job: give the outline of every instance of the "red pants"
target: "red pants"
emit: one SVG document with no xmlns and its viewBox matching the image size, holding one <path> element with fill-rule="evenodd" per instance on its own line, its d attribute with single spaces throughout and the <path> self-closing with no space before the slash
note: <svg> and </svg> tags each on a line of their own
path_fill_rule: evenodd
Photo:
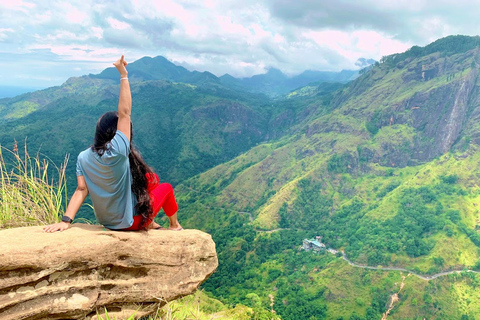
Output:
<svg viewBox="0 0 480 320">
<path fill-rule="evenodd" d="M 141 224 L 143 219 L 143 215 L 136 215 L 133 217 L 134 221 L 131 227 L 121 230 L 130 231 L 139 230 L 143 227 L 145 228 L 152 223 L 154 219 L 162 207 L 167 216 L 173 216 L 177 212 L 178 208 L 175 198 L 173 188 L 169 183 L 159 183 L 159 179 L 157 175 L 153 174 L 154 175 L 147 175 L 148 183 L 147 189 L 149 193 L 150 198 L 153 211 L 153 215 L 149 217 L 143 226 Z"/>
</svg>

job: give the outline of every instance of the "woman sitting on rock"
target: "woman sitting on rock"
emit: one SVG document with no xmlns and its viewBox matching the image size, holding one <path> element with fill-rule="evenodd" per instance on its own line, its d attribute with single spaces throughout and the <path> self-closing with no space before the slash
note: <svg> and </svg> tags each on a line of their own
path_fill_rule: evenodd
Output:
<svg viewBox="0 0 480 320">
<path fill-rule="evenodd" d="M 77 160 L 77 188 L 69 203 L 61 222 L 44 227 L 45 232 L 63 231 L 68 228 L 89 193 L 92 200 L 96 218 L 99 223 L 110 229 L 116 230 L 162 229 L 153 220 L 162 207 L 170 222 L 169 230 L 183 230 L 178 221 L 176 213 L 178 209 L 172 186 L 167 183 L 159 183 L 159 178 L 144 161 L 137 150 L 131 144 L 132 135 L 131 112 L 132 102 L 131 93 L 126 70 L 127 63 L 123 56 L 113 64 L 120 73 L 120 94 L 118 108 L 118 112 L 107 112 L 97 122 L 93 146 L 80 153 Z"/>
</svg>

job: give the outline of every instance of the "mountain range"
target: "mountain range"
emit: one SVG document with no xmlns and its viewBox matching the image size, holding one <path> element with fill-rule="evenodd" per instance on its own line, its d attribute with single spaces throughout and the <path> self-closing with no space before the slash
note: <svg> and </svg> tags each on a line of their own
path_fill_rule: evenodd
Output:
<svg viewBox="0 0 480 320">
<path fill-rule="evenodd" d="M 332 72 L 308 70 L 296 76 L 289 77 L 276 68 L 270 68 L 267 73 L 245 78 L 236 78 L 228 74 L 218 77 L 209 72 L 189 71 L 183 67 L 178 66 L 161 56 L 158 56 L 153 58 L 147 57 L 142 58 L 129 65 L 129 76 L 135 81 L 158 80 L 165 80 L 176 82 L 189 83 L 195 85 L 202 85 L 207 84 L 216 85 L 220 85 L 238 90 L 265 94 L 271 97 L 277 97 L 286 94 L 295 89 L 306 85 L 313 82 L 334 82 L 345 83 L 354 79 L 359 75 L 358 70 L 343 70 L 339 72 Z M 97 75 L 89 75 L 94 78 L 116 80 L 118 77 L 117 72 L 114 67 L 106 69 Z M 364 68 L 376 62 L 371 59 L 366 59 L 362 58 L 357 62 L 359 66 Z"/>
<path fill-rule="evenodd" d="M 242 304 L 274 311 L 284 319 L 381 319 L 411 319 L 472 319 L 480 317 L 480 295 L 476 289 L 480 282 L 480 235 L 479 186 L 480 104 L 480 37 L 450 36 L 423 47 L 413 47 L 405 52 L 388 56 L 362 71 L 356 79 L 346 83 L 350 76 L 311 81 L 285 78 L 275 69 L 260 77 L 245 80 L 190 71 L 170 63 L 162 57 L 141 59 L 130 65 L 129 76 L 132 80 L 134 139 L 147 160 L 159 172 L 162 180 L 173 181 L 180 207 L 179 216 L 184 227 L 201 229 L 211 233 L 216 243 L 220 263 L 218 271 L 202 286 L 208 293 L 231 305 Z M 74 155 L 91 143 L 94 125 L 99 115 L 115 107 L 118 96 L 118 77 L 110 67 L 99 74 L 73 78 L 60 86 L 0 101 L 1 145 L 8 146 L 27 137 L 28 146 L 59 162 L 67 152 Z M 316 239 L 335 251 L 308 252 L 299 249 L 305 238 Z M 351 263 L 342 260 L 342 251 Z M 74 160 L 69 172 L 73 176 Z"/>
<path fill-rule="evenodd" d="M 167 80 L 173 82 L 187 83 L 196 85 L 208 83 L 216 85 L 220 85 L 238 90 L 265 94 L 273 98 L 286 94 L 295 89 L 306 85 L 312 82 L 334 82 L 345 83 L 354 79 L 359 76 L 359 70 L 343 70 L 338 72 L 307 70 L 295 76 L 287 76 L 279 70 L 271 67 L 266 73 L 243 78 L 236 78 L 228 74 L 218 77 L 209 72 L 190 71 L 183 67 L 173 63 L 164 57 L 158 56 L 156 57 L 144 57 L 130 64 L 129 67 L 131 80 L 136 81 L 161 80 Z M 14 97 L 22 94 L 40 90 L 43 88 L 36 88 L 13 86 L 0 86 L 0 99 Z M 89 74 L 91 78 L 116 80 L 117 77 L 115 68 L 108 68 L 99 74 Z M 355 65 L 360 68 L 366 68 L 375 63 L 376 61 L 372 59 L 359 58 Z"/>
</svg>

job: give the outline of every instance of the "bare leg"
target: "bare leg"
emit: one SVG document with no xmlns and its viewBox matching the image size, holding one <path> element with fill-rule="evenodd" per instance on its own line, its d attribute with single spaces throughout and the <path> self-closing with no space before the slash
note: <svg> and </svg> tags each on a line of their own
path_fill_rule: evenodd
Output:
<svg viewBox="0 0 480 320">
<path fill-rule="evenodd" d="M 168 216 L 169 221 L 170 225 L 168 229 L 178 231 L 183 229 L 181 225 L 179 223 L 177 218 L 177 214 L 175 213 L 174 215 L 170 216 Z"/>
</svg>

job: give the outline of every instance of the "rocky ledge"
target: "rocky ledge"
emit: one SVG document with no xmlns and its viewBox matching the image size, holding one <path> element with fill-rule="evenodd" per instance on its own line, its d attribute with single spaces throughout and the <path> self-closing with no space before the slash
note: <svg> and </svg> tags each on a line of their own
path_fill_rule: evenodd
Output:
<svg viewBox="0 0 480 320">
<path fill-rule="evenodd" d="M 107 230 L 100 226 L 81 224 L 75 224 L 67 231 L 50 234 L 44 233 L 41 227 L 29 227 L 0 230 L 0 320 L 37 319 L 85 319 L 96 318 L 97 311 L 102 314 L 105 307 L 118 318 L 122 320 L 122 313 L 130 315 L 136 311 L 139 317 L 153 312 L 157 306 L 194 292 L 217 268 L 218 262 L 214 243 L 210 235 L 197 230 L 170 231 L 158 230 L 135 232 L 123 232 Z"/>
</svg>

